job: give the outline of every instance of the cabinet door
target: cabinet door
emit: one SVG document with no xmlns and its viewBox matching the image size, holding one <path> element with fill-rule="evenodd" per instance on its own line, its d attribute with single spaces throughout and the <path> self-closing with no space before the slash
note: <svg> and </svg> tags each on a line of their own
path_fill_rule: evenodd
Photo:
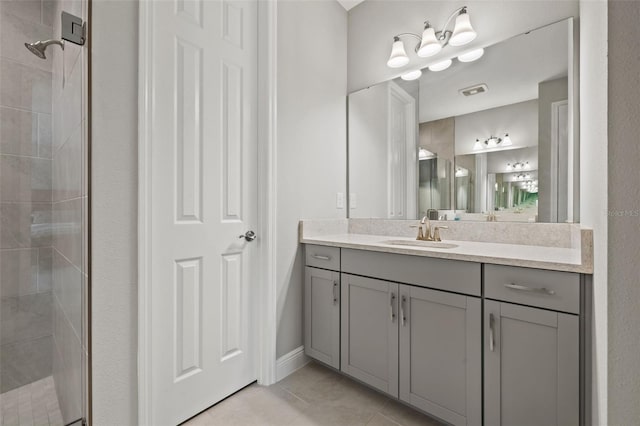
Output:
<svg viewBox="0 0 640 426">
<path fill-rule="evenodd" d="M 309 356 L 339 370 L 340 354 L 340 290 L 339 273 L 310 267 L 306 267 L 305 288 L 305 353 Z"/>
<path fill-rule="evenodd" d="M 398 397 L 398 284 L 374 279 L 342 274 L 341 339 L 341 368 L 345 373 L 390 395 Z"/>
<path fill-rule="evenodd" d="M 412 286 L 400 285 L 400 399 L 453 425 L 481 425 L 482 421 L 482 371 L 481 302 L 479 298 L 421 288 Z"/>
<path fill-rule="evenodd" d="M 486 300 L 484 313 L 485 341 L 484 347 L 485 359 L 485 425 L 517 425 L 521 426 L 558 425 L 567 426 L 579 424 L 579 327 L 578 316 L 540 309 Z"/>
</svg>

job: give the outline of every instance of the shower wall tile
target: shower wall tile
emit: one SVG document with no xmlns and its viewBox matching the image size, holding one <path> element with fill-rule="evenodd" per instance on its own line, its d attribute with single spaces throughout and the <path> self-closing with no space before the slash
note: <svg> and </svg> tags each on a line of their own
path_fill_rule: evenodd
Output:
<svg viewBox="0 0 640 426">
<path fill-rule="evenodd" d="M 37 69 L 4 58 L 0 58 L 0 105 L 12 107 L 36 112 L 47 113 L 51 113 L 51 72 Z"/>
<path fill-rule="evenodd" d="M 14 249 L 10 250 L 0 250 L 0 298 L 6 298 L 37 293 L 38 289 L 38 277 L 39 273 L 38 254 L 38 249 Z"/>
<path fill-rule="evenodd" d="M 52 358 L 51 354 L 53 349 L 51 336 L 47 336 L 37 339 L 9 344 L 0 346 L 0 364 L 4 367 L 0 371 L 0 392 L 5 392 L 51 375 L 52 373 Z"/>
<path fill-rule="evenodd" d="M 53 27 L 54 21 L 60 21 L 60 14 L 55 13 L 55 0 L 42 0 L 42 19 L 41 23 L 48 26 Z M 61 34 L 59 32 L 53 34 Z"/>
<path fill-rule="evenodd" d="M 52 335 L 52 292 L 45 293 L 36 293 L 30 295 L 0 299 L 0 344 L 4 345 L 18 342 L 31 340 Z"/>
<path fill-rule="evenodd" d="M 52 245 L 52 218 L 51 203 L 12 203 L 4 202 L 0 204 L 0 249 L 19 248 L 48 247 Z"/>
<path fill-rule="evenodd" d="M 53 247 L 57 250 L 74 265 L 81 269 L 83 266 L 83 251 L 86 246 L 85 242 L 86 232 L 85 222 L 83 219 L 83 201 L 80 197 L 72 200 L 54 203 L 52 207 L 52 215 L 54 226 Z"/>
<path fill-rule="evenodd" d="M 61 255 L 57 250 L 54 250 L 53 261 L 53 273 L 54 279 L 53 292 L 57 306 L 63 313 L 64 317 L 71 327 L 80 342 L 83 337 L 82 316 L 83 318 L 83 296 L 85 293 L 85 281 L 82 272 Z"/>
<path fill-rule="evenodd" d="M 83 137 L 82 126 L 78 126 L 73 134 L 56 153 L 55 160 L 53 164 L 52 197 L 54 201 L 68 200 L 77 198 L 83 195 L 83 178 L 84 172 L 83 161 Z"/>
<path fill-rule="evenodd" d="M 42 114 L 41 112 L 38 116 L 38 134 L 37 132 L 38 140 L 38 156 L 42 158 L 52 158 L 52 114 Z"/>
<path fill-rule="evenodd" d="M 29 156 L 38 156 L 38 138 L 39 128 L 38 115 L 30 112 L 6 107 L 0 107 L 0 154 L 5 154 Z"/>
<path fill-rule="evenodd" d="M 53 251 L 51 247 L 47 247 L 38 249 L 38 271 L 37 282 L 38 292 L 47 292 L 52 290 L 52 263 Z"/>
<path fill-rule="evenodd" d="M 62 124 L 62 133 L 63 143 L 67 141 L 80 125 L 83 118 L 83 65 L 81 57 L 71 71 L 69 76 L 65 80 L 62 98 L 62 105 L 61 110 L 63 119 Z"/>
<path fill-rule="evenodd" d="M 18 17 L 33 24 L 41 24 L 42 9 L 42 4 L 40 0 L 5 0 L 0 3 L 0 13 L 4 16 L 13 15 Z"/>
<path fill-rule="evenodd" d="M 51 71 L 51 61 L 40 59 L 25 48 L 24 42 L 34 42 L 38 40 L 45 40 L 53 38 L 53 31 L 52 27 L 40 24 L 40 10 L 35 18 L 37 23 L 28 18 L 24 18 L 17 14 L 5 13 L 0 13 L 0 38 L 2 41 L 2 56 L 28 66 L 46 71 Z M 60 49 L 60 46 L 50 46 L 47 50 L 46 54 L 55 49 Z M 15 3 L 15 1 L 10 1 L 9 4 Z"/>
<path fill-rule="evenodd" d="M 82 407 L 83 373 L 86 360 L 80 341 L 64 315 L 63 307 L 56 305 L 58 301 L 54 300 L 54 337 L 53 376 L 63 418 L 66 423 L 82 416 Z"/>
<path fill-rule="evenodd" d="M 0 202 L 51 202 L 52 192 L 52 167 L 51 160 L 37 158 L 6 155 L 0 155 Z"/>
</svg>

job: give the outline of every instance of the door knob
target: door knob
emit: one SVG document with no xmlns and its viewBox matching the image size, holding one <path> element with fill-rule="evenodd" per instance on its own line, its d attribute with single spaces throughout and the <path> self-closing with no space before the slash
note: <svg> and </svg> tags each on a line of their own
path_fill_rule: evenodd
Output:
<svg viewBox="0 0 640 426">
<path fill-rule="evenodd" d="M 239 239 L 243 238 L 248 242 L 254 241 L 257 237 L 257 236 L 254 231 L 250 231 L 252 230 L 246 232 L 246 233 L 239 236 Z"/>
</svg>

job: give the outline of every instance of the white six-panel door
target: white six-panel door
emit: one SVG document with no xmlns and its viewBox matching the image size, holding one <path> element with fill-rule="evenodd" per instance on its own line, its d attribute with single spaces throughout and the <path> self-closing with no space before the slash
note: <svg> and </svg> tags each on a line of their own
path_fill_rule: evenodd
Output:
<svg viewBox="0 0 640 426">
<path fill-rule="evenodd" d="M 149 423 L 153 425 L 176 425 L 203 410 L 256 379 L 255 310 L 257 245 L 237 237 L 257 227 L 257 2 L 228 0 L 160 0 L 151 2 L 150 22 L 152 39 L 150 98 L 152 107 L 150 123 L 150 194 L 150 311 L 151 327 Z"/>
</svg>

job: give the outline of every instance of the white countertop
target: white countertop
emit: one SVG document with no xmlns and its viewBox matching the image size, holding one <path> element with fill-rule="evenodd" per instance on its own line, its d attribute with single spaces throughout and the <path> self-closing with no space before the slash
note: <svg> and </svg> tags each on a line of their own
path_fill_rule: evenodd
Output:
<svg viewBox="0 0 640 426">
<path fill-rule="evenodd" d="M 447 240 L 442 242 L 458 245 L 454 248 L 445 248 L 420 247 L 384 244 L 391 240 L 399 240 L 414 241 L 414 238 L 364 234 L 345 233 L 341 234 L 310 236 L 301 237 L 300 242 L 304 243 L 400 254 L 495 264 L 591 274 L 594 266 L 587 259 L 583 262 L 581 250 L 577 248 L 567 248 L 471 241 L 457 241 Z"/>
</svg>

